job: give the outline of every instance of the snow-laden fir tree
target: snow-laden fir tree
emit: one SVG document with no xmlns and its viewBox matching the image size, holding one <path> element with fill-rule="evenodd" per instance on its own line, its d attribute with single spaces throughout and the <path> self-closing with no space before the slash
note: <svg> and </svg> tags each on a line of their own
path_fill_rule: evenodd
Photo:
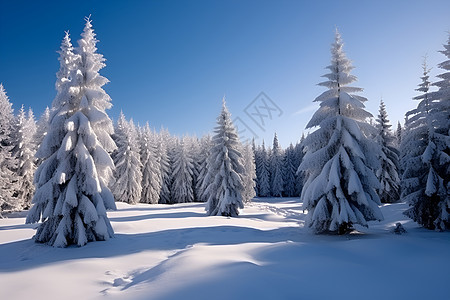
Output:
<svg viewBox="0 0 450 300">
<path fill-rule="evenodd" d="M 300 140 L 296 145 L 294 149 L 295 150 L 295 154 L 296 180 L 296 196 L 300 196 L 302 192 L 304 180 L 304 175 L 302 171 L 298 168 L 303 160 L 304 154 L 304 143 L 305 137 L 303 133 L 302 136 Z"/>
<path fill-rule="evenodd" d="M 111 183 L 111 190 L 116 201 L 125 202 L 131 204 L 135 204 L 140 201 L 142 194 L 142 165 L 140 159 L 140 149 L 138 139 L 138 132 L 132 120 L 128 122 L 125 118 L 124 114 L 121 111 L 115 128 L 114 139 L 118 148 L 113 154 L 114 161 L 116 168 L 114 173 L 115 175 L 115 181 Z"/>
<path fill-rule="evenodd" d="M 256 185 L 256 175 L 255 160 L 252 148 L 247 142 L 243 147 L 241 152 L 243 156 L 243 163 L 245 170 L 243 178 L 244 191 L 243 195 L 243 199 L 245 203 L 251 201 L 256 195 L 255 187 Z"/>
<path fill-rule="evenodd" d="M 194 136 L 190 137 L 185 137 L 185 147 L 186 147 L 190 157 L 192 161 L 192 187 L 194 198 L 193 196 L 193 201 L 199 201 L 197 198 L 197 194 L 196 187 L 199 175 L 200 175 L 201 170 L 200 169 L 201 161 L 200 152 L 201 154 L 201 149 L 200 142 L 198 138 Z"/>
<path fill-rule="evenodd" d="M 306 153 L 299 169 L 306 174 L 306 178 L 301 197 L 303 201 L 303 209 L 308 211 L 307 226 L 313 229 L 316 233 L 327 232 L 347 233 L 354 223 L 367 226 L 367 221 L 374 220 L 382 220 L 383 216 L 378 206 L 380 201 L 376 191 L 380 185 L 373 171 L 379 167 L 378 159 L 380 151 L 376 144 L 366 137 L 375 134 L 375 129 L 365 120 L 373 115 L 364 110 L 364 103 L 367 99 L 352 93 L 363 91 L 361 88 L 347 86 L 357 78 L 349 73 L 353 68 L 350 61 L 346 56 L 342 48 L 343 44 L 339 33 L 336 29 L 335 41 L 331 48 L 332 60 L 328 68 L 330 72 L 323 76 L 328 79 L 318 85 L 329 88 L 314 100 L 320 103 L 320 107 L 307 125 L 307 128 L 319 127 L 306 137 L 304 142 Z"/>
<path fill-rule="evenodd" d="M 203 182 L 207 173 L 207 160 L 209 156 L 212 145 L 212 140 L 210 135 L 206 135 L 201 138 L 200 143 L 200 151 L 198 163 L 199 170 L 195 187 L 196 199 L 201 202 L 206 202 L 207 200 L 204 196 Z"/>
<path fill-rule="evenodd" d="M 115 209 L 114 197 L 108 188 L 114 166 L 113 162 L 109 154 L 117 147 L 111 137 L 113 125 L 105 110 L 111 108 L 111 98 L 101 87 L 109 81 L 98 73 L 105 65 L 103 56 L 97 53 L 95 33 L 92 28 L 91 20 L 87 18 L 85 27 L 74 53 L 68 33 L 62 42 L 60 56 L 60 71 L 57 75 L 57 95 L 53 103 L 51 112 L 49 130 L 37 152 L 36 157 L 44 160 L 35 173 L 36 191 L 33 198 L 33 205 L 27 217 L 26 223 L 41 222 L 34 237 L 35 242 L 45 243 L 57 247 L 63 247 L 73 244 L 81 246 L 91 241 L 110 239 L 114 233 L 106 214 L 106 209 Z"/>
<path fill-rule="evenodd" d="M 193 163 L 192 158 L 189 152 L 187 142 L 187 138 L 182 138 L 175 144 L 174 152 L 171 178 L 172 176 L 171 196 L 172 194 L 172 203 L 181 203 L 192 202 L 194 201 L 193 180 Z"/>
<path fill-rule="evenodd" d="M 271 189 L 270 188 L 270 165 L 269 156 L 265 147 L 264 140 L 261 147 L 258 151 L 258 161 L 257 165 L 259 166 L 257 173 L 258 187 L 258 196 L 263 197 L 269 197 Z"/>
<path fill-rule="evenodd" d="M 208 199 L 206 206 L 207 214 L 213 216 L 218 215 L 236 217 L 239 213 L 239 208 L 243 208 L 243 195 L 244 191 L 243 180 L 245 169 L 242 163 L 242 154 L 239 152 L 242 147 L 236 130 L 232 122 L 230 114 L 223 98 L 223 103 L 221 112 L 217 119 L 217 124 L 213 138 L 213 145 L 207 164 L 208 171 L 205 178 L 204 185 L 204 189 Z"/>
<path fill-rule="evenodd" d="M 377 120 L 377 130 L 378 132 L 376 138 L 378 143 L 381 147 L 382 153 L 380 160 L 381 166 L 376 172 L 377 178 L 379 179 L 381 186 L 378 194 L 382 203 L 391 203 L 399 200 L 400 179 L 398 174 L 399 170 L 399 153 L 397 149 L 394 145 L 395 139 L 390 129 L 391 126 L 389 122 L 384 102 L 381 99 L 380 103 L 379 114 Z"/>
<path fill-rule="evenodd" d="M 16 210 L 20 209 L 20 204 L 14 194 L 17 190 L 18 184 L 17 186 L 18 180 L 17 175 L 12 171 L 17 167 L 17 163 L 14 157 L 10 154 L 13 147 L 11 144 L 11 136 L 14 122 L 14 118 L 12 106 L 2 84 L 0 82 L 0 217 L 2 211 L 9 210 Z"/>
<path fill-rule="evenodd" d="M 429 80 L 429 73 L 431 69 L 427 67 L 426 56 L 422 65 L 423 71 L 421 82 L 416 90 L 422 93 L 412 99 L 420 101 L 416 109 L 409 111 L 405 114 L 405 120 L 400 148 L 400 164 L 402 171 L 401 185 L 402 195 L 401 194 L 402 200 L 405 195 L 410 193 L 408 186 L 408 178 L 412 179 L 425 174 L 425 167 L 421 164 L 416 163 L 420 161 L 420 157 L 424 150 L 428 139 L 427 122 L 426 118 L 429 111 L 430 94 L 429 91 L 431 83 Z M 419 179 L 415 179 L 412 183 L 411 188 L 415 189 L 417 187 L 414 182 Z M 410 163 L 414 161 L 411 165 Z"/>
<path fill-rule="evenodd" d="M 260 166 L 261 158 L 260 160 L 261 147 L 259 144 L 257 147 L 253 138 L 252 143 L 252 149 L 254 154 L 255 162 L 255 163 L 256 183 L 255 188 L 257 196 L 259 196 L 260 184 L 260 174 L 261 164 Z"/>
<path fill-rule="evenodd" d="M 402 127 L 399 121 L 398 120 L 397 127 L 395 132 L 395 136 L 397 148 L 399 148 L 401 144 L 402 136 Z"/>
<path fill-rule="evenodd" d="M 148 123 L 140 130 L 140 136 L 141 150 L 140 155 L 142 166 L 142 194 L 140 202 L 145 203 L 157 204 L 159 201 L 159 197 L 161 190 L 161 180 L 160 165 L 157 158 L 157 151 L 156 138 L 154 134 L 151 130 Z"/>
<path fill-rule="evenodd" d="M 282 149 L 278 141 L 277 135 L 275 132 L 273 143 L 273 147 L 270 156 L 270 168 L 271 190 L 271 195 L 275 197 L 281 197 L 283 193 L 284 186 L 283 171 L 283 164 L 284 154 Z"/>
<path fill-rule="evenodd" d="M 37 126 L 35 138 L 35 143 L 39 146 L 43 140 L 48 131 L 50 115 L 50 107 L 49 109 L 48 105 L 40 117 L 37 121 L 36 126 Z"/>
<path fill-rule="evenodd" d="M 404 170 L 402 178 L 402 201 L 407 201 L 410 207 L 405 213 L 409 217 L 426 228 L 438 230 L 450 229 L 450 222 L 449 218 L 450 210 L 449 184 L 450 172 L 450 140 L 449 136 L 450 122 L 450 34 L 449 39 L 442 53 L 446 56 L 447 60 L 437 66 L 447 71 L 437 77 L 442 79 L 434 84 L 439 90 L 430 94 L 429 89 L 430 84 L 427 66 L 424 61 L 422 81 L 418 89 L 422 94 L 413 98 L 420 101 L 416 109 L 407 112 L 408 120 L 406 125 L 407 131 L 402 140 L 402 166 Z"/>
<path fill-rule="evenodd" d="M 163 204 L 167 204 L 171 203 L 171 190 L 170 192 L 172 182 L 171 181 L 171 166 L 172 162 L 169 153 L 169 149 L 172 148 L 172 143 L 173 141 L 169 133 L 166 129 L 162 129 L 160 133 L 158 138 L 157 151 L 157 157 L 159 162 L 161 175 L 161 187 L 160 198 L 159 203 Z"/>
<path fill-rule="evenodd" d="M 36 124 L 36 131 L 35 135 L 34 142 L 37 148 L 39 147 L 48 131 L 50 115 L 50 111 L 49 107 L 46 107 L 46 108 L 39 119 Z M 36 166 L 40 165 L 42 161 L 40 159 L 36 159 Z"/>
<path fill-rule="evenodd" d="M 296 172 L 298 168 L 295 165 L 295 149 L 291 142 L 289 147 L 285 150 L 285 156 L 283 168 L 284 188 L 283 187 L 284 194 L 288 197 L 292 197 L 296 196 Z"/>
<path fill-rule="evenodd" d="M 16 118 L 13 135 L 13 145 L 12 154 L 15 158 L 17 162 L 17 167 L 14 171 L 19 177 L 16 195 L 18 203 L 21 209 L 27 209 L 31 206 L 31 202 L 34 192 L 34 185 L 33 181 L 34 173 L 36 168 L 35 163 L 35 155 L 36 149 L 34 139 L 36 132 L 36 125 L 31 108 L 28 113 L 28 118 L 26 115 L 23 106 L 22 106 Z"/>
</svg>

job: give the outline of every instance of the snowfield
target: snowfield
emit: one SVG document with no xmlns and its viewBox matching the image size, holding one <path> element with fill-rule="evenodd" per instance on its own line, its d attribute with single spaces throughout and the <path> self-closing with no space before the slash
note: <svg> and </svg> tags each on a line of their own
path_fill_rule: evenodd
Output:
<svg viewBox="0 0 450 300">
<path fill-rule="evenodd" d="M 105 242 L 88 243 L 85 247 L 56 248 L 34 243 L 31 239 L 38 225 L 24 225 L 26 212 L 10 214 L 0 221 L 0 299 L 22 299 L 257 299 L 449 299 L 450 232 L 439 233 L 424 229 L 401 214 L 408 207 L 404 203 L 385 205 L 381 208 L 385 218 L 383 222 L 370 222 L 370 228 L 359 227 L 351 234 L 343 236 L 311 234 L 304 226 L 305 216 L 298 198 L 257 198 L 242 210 L 239 218 L 207 217 L 202 203 L 159 205 L 117 203 L 118 211 L 107 212 L 116 233 L 115 238 Z M 409 233 L 401 235 L 391 233 L 396 222 L 401 222 Z"/>
</svg>

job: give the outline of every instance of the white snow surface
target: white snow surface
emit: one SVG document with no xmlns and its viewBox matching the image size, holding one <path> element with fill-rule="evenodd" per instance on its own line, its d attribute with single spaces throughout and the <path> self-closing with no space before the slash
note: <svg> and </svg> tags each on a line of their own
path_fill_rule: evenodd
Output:
<svg viewBox="0 0 450 300">
<path fill-rule="evenodd" d="M 257 198 L 246 206 L 237 218 L 206 216 L 204 203 L 187 203 L 171 205 L 117 203 L 118 210 L 108 212 L 116 237 L 104 242 L 92 242 L 83 247 L 72 246 L 64 249 L 34 243 L 31 239 L 37 225 L 24 224 L 26 212 L 7 214 L 0 221 L 0 289 L 1 299 L 181 299 L 448 299 L 448 271 L 450 267 L 450 232 L 435 232 L 424 229 L 401 214 L 408 206 L 404 203 L 382 205 L 381 209 L 385 217 L 383 222 L 369 222 L 369 228 L 359 227 L 349 235 L 315 235 L 304 228 L 305 215 L 298 198 Z M 408 233 L 401 235 L 392 234 L 396 222 L 401 222 Z"/>
</svg>

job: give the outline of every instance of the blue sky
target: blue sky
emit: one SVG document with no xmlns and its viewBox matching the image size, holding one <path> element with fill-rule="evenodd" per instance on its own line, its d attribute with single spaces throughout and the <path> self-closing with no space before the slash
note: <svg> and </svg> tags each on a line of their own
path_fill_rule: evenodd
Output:
<svg viewBox="0 0 450 300">
<path fill-rule="evenodd" d="M 404 113 L 416 105 L 410 98 L 417 94 L 414 90 L 420 81 L 422 57 L 427 53 L 433 76 L 440 73 L 436 64 L 446 59 L 438 51 L 448 39 L 450 1 L 260 1 L 235 0 L 207 1 L 38 1 L 2 1 L 0 13 L 0 78 L 16 110 L 22 105 L 32 108 L 38 116 L 50 105 L 55 95 L 54 83 L 59 64 L 57 51 L 66 29 L 70 31 L 74 45 L 79 38 L 84 25 L 84 17 L 92 13 L 93 25 L 99 39 L 98 48 L 107 60 L 107 66 L 100 73 L 112 81 L 104 87 L 112 98 L 114 108 L 107 112 L 116 120 L 120 110 L 140 124 L 147 122 L 155 128 L 166 127 L 175 135 L 192 134 L 202 135 L 212 130 L 221 105 L 222 96 L 226 95 L 228 106 L 240 129 L 246 129 L 245 136 L 256 135 L 259 142 L 263 139 L 270 143 L 276 130 L 283 147 L 298 140 L 316 108 L 312 101 L 325 89 L 317 86 L 330 60 L 330 45 L 333 41 L 335 27 L 339 28 L 345 43 L 344 49 L 355 66 L 353 73 L 359 78 L 355 85 L 364 88 L 362 95 L 368 98 L 367 109 L 377 115 L 380 98 L 384 99 L 392 124 L 403 120 Z M 274 110 L 260 109 L 259 113 L 268 117 L 251 116 L 255 106 L 265 106 Z"/>
</svg>

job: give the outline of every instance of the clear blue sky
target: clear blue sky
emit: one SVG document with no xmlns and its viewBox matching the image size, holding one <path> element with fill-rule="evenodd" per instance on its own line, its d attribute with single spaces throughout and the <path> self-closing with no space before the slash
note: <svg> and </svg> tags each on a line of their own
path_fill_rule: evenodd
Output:
<svg viewBox="0 0 450 300">
<path fill-rule="evenodd" d="M 276 130 L 283 147 L 298 140 L 315 109 L 312 101 L 325 89 L 317 86 L 330 60 L 329 46 L 333 41 L 335 25 L 339 28 L 345 43 L 344 49 L 356 68 L 352 73 L 358 77 L 356 85 L 366 90 L 361 94 L 369 99 L 367 106 L 369 111 L 377 115 L 380 98 L 384 99 L 392 123 L 403 120 L 404 113 L 416 105 L 410 98 L 417 94 L 414 90 L 420 81 L 422 56 L 428 53 L 432 76 L 440 72 L 435 65 L 445 59 L 438 51 L 447 40 L 449 29 L 450 1 L 391 1 L 250 1 L 244 0 L 194 1 L 3 1 L 0 6 L 0 78 L 16 110 L 23 104 L 27 107 L 31 106 L 38 116 L 50 105 L 55 95 L 54 83 L 59 64 L 57 52 L 65 30 L 69 30 L 75 45 L 84 26 L 84 17 L 92 13 L 93 25 L 99 39 L 98 48 L 107 60 L 107 66 L 100 72 L 111 81 L 104 87 L 112 98 L 114 107 L 108 113 L 116 120 L 120 110 L 140 124 L 149 121 L 151 126 L 158 128 L 165 126 L 175 135 L 190 134 L 201 135 L 212 130 L 224 94 L 234 119 L 238 116 L 241 129 L 246 124 L 259 138 L 271 142 Z M 245 112 L 262 103 L 261 99 L 251 102 L 263 91 L 279 108 L 260 128 Z M 260 125 L 262 119 L 254 118 Z"/>
</svg>

